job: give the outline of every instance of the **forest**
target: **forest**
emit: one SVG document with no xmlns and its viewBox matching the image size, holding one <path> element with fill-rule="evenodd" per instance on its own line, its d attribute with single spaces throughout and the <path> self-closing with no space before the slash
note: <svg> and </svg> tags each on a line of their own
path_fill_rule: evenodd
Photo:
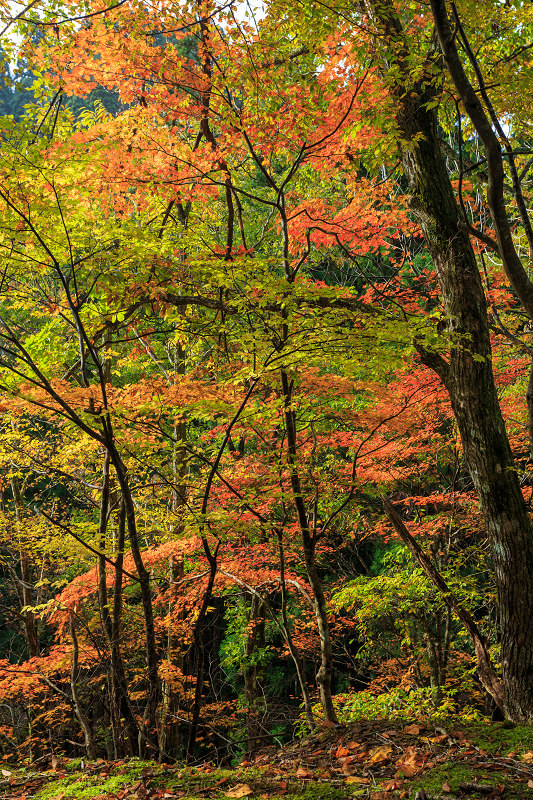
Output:
<svg viewBox="0 0 533 800">
<path fill-rule="evenodd" d="M 34 0 L 28 4 L 2 1 L 1 15 L 0 158 L 0 759 L 5 766 L 47 759 L 231 766 L 271 748 L 383 719 L 386 744 L 399 724 L 405 735 L 471 725 L 527 730 L 533 719 L 533 220 L 533 4 L 520 0 L 327 0 L 116 0 Z M 354 748 L 348 739 L 335 748 L 345 777 Z M 402 776 L 418 772 L 409 744 Z M 245 782 L 228 798 L 252 794 Z"/>
</svg>

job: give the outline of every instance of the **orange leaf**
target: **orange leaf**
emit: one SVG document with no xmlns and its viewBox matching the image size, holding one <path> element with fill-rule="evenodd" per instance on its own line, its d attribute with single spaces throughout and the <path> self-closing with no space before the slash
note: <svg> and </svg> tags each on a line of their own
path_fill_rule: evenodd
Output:
<svg viewBox="0 0 533 800">
<path fill-rule="evenodd" d="M 337 759 L 343 757 L 348 756 L 349 754 L 349 750 L 345 747 L 343 745 L 339 745 L 336 752 L 335 756 Z"/>
</svg>

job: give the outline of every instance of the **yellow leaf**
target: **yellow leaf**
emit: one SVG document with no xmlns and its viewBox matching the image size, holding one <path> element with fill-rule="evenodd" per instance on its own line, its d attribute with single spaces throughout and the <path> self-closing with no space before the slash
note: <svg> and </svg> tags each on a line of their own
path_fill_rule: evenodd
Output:
<svg viewBox="0 0 533 800">
<path fill-rule="evenodd" d="M 371 779 L 353 775 L 355 776 L 350 776 L 345 779 L 345 783 L 350 784 L 366 784 L 370 783 L 370 780 Z"/>
<path fill-rule="evenodd" d="M 253 790 L 246 784 L 239 784 L 223 794 L 229 798 L 240 798 L 245 797 L 252 794 Z"/>
<path fill-rule="evenodd" d="M 383 763 L 390 760 L 390 756 L 394 749 L 390 746 L 381 746 L 370 750 L 369 756 L 368 763 L 373 764 Z"/>
</svg>

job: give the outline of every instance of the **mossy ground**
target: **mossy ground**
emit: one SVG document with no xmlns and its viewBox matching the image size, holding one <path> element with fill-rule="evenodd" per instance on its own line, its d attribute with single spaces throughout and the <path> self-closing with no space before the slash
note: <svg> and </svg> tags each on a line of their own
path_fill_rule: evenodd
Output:
<svg viewBox="0 0 533 800">
<path fill-rule="evenodd" d="M 508 727 L 500 723 L 462 725 L 456 721 L 445 727 L 417 723 L 412 725 L 384 720 L 371 720 L 324 731 L 281 749 L 268 748 L 255 758 L 232 769 L 218 769 L 210 764 L 188 767 L 177 765 L 166 766 L 137 760 L 114 762 L 59 759 L 52 769 L 38 771 L 30 765 L 20 769 L 9 767 L 10 774 L 0 781 L 0 800 L 34 800 L 190 800 L 227 800 L 231 798 L 302 800 L 350 800 L 357 797 L 366 800 L 431 800 L 435 798 L 453 800 L 533 800 L 533 726 Z"/>
</svg>

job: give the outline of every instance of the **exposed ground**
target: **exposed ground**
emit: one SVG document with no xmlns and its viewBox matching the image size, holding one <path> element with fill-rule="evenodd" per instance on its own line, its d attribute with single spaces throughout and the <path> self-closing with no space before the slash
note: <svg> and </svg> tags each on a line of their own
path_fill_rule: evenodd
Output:
<svg viewBox="0 0 533 800">
<path fill-rule="evenodd" d="M 533 797 L 533 726 L 508 727 L 505 723 L 439 726 L 372 720 L 329 729 L 279 749 L 265 749 L 254 758 L 231 769 L 219 769 L 208 763 L 194 767 L 170 766 L 134 760 L 117 762 L 70 760 L 52 757 L 47 764 L 20 766 L 4 764 L 0 780 L 0 800 L 72 800 L 109 800 L 114 797 L 120 800 L 229 800 L 248 797 L 253 800 L 282 797 L 286 800 L 349 800 L 355 798 L 374 800 L 396 800 L 400 798 L 452 800 L 516 800 Z"/>
</svg>

